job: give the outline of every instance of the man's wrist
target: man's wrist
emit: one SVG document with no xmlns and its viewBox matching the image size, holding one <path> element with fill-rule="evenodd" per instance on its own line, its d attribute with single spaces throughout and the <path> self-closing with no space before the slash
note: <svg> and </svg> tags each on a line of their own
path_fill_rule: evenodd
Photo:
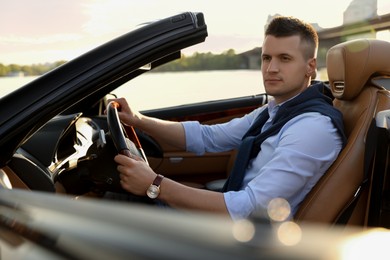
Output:
<svg viewBox="0 0 390 260">
<path fill-rule="evenodd" d="M 148 188 L 146 191 L 146 195 L 150 198 L 152 199 L 156 199 L 159 195 L 160 193 L 160 189 L 161 183 L 164 177 L 163 175 L 159 174 L 157 174 L 157 175 L 153 182 Z"/>
</svg>

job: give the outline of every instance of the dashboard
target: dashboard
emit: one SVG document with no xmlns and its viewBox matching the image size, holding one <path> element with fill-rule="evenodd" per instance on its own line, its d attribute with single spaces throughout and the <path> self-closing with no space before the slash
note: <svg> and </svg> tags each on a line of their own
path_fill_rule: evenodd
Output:
<svg viewBox="0 0 390 260">
<path fill-rule="evenodd" d="M 112 141 L 108 130 L 107 117 L 103 116 L 84 117 L 81 112 L 76 114 L 62 115 L 57 116 L 51 120 L 39 130 L 16 151 L 9 165 L 19 178 L 31 189 L 52 192 L 56 192 L 55 183 L 60 183 L 69 194 L 80 195 L 91 191 L 101 193 L 106 191 L 123 192 L 119 180 L 119 176 L 116 169 L 117 166 L 113 159 L 117 152 Z M 149 137 L 137 131 L 138 136 L 147 156 L 162 157 L 162 151 L 158 144 Z"/>
<path fill-rule="evenodd" d="M 84 162 L 89 160 L 98 161 L 96 154 L 91 154 L 91 148 L 96 147 L 102 150 L 106 149 L 107 123 L 105 117 L 82 117 L 81 113 L 67 115 L 59 115 L 51 120 L 37 132 L 19 148 L 13 157 L 9 165 L 12 169 L 27 185 L 33 189 L 48 191 L 55 191 L 54 183 L 58 181 L 66 182 L 65 186 L 71 187 L 71 193 L 77 193 L 84 192 L 90 187 L 81 179 L 85 179 L 89 176 L 79 170 L 85 170 L 82 166 Z M 112 159 L 115 154 L 115 150 L 110 149 Z M 75 185 L 84 187 L 82 191 L 78 188 L 74 189 Z M 69 173 L 74 177 L 70 179 L 66 175 Z M 76 180 L 74 176 L 78 176 Z"/>
</svg>

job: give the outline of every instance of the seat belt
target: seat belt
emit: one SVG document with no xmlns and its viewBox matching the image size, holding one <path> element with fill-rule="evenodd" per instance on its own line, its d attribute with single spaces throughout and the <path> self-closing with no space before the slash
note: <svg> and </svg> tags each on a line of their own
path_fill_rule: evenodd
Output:
<svg viewBox="0 0 390 260">
<path fill-rule="evenodd" d="M 374 155 L 376 150 L 377 145 L 376 128 L 376 123 L 375 119 L 373 119 L 368 130 L 366 138 L 365 150 L 364 157 L 364 175 L 362 183 L 360 184 L 351 200 L 347 204 L 340 213 L 336 219 L 335 225 L 345 225 L 349 220 L 354 210 L 361 195 L 364 190 L 368 185 L 369 181 L 369 173 L 372 168 Z"/>
</svg>

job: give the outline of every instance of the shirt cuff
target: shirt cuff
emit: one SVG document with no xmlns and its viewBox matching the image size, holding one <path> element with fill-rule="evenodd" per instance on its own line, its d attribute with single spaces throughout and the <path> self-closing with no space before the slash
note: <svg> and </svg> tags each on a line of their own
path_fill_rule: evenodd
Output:
<svg viewBox="0 0 390 260">
<path fill-rule="evenodd" d="M 234 221 L 248 218 L 250 215 L 254 210 L 254 208 L 247 193 L 243 190 L 235 192 L 234 191 L 230 192 L 223 193 L 224 197 L 225 203 L 230 216 Z"/>
<path fill-rule="evenodd" d="M 190 152 L 192 152 L 198 155 L 201 155 L 205 153 L 205 150 L 202 136 L 201 127 L 200 123 L 196 121 L 187 121 L 182 123 L 185 132 L 186 144 L 186 150 Z"/>
</svg>

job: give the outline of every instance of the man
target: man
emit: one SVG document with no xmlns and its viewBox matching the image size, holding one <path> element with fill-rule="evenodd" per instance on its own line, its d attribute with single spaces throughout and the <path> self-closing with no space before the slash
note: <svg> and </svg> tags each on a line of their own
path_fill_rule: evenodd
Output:
<svg viewBox="0 0 390 260">
<path fill-rule="evenodd" d="M 122 106 L 119 115 L 123 123 L 136 127 L 177 147 L 200 154 L 206 152 L 219 152 L 239 148 L 236 164 L 222 193 L 189 187 L 158 175 L 146 164 L 138 158 L 130 158 L 120 154 L 115 157 L 120 175 L 122 188 L 136 195 L 146 196 L 148 188 L 154 183 L 160 186 L 160 190 L 153 194 L 148 191 L 148 197 L 154 197 L 174 208 L 198 210 L 228 214 L 235 220 L 249 217 L 252 214 L 266 209 L 268 203 L 274 198 L 283 198 L 290 202 L 293 215 L 302 200 L 337 157 L 343 146 L 344 137 L 341 113 L 332 107 L 331 99 L 322 93 L 327 89 L 321 82 L 310 86 L 311 78 L 316 69 L 316 54 L 318 46 L 318 37 L 312 26 L 292 17 L 277 17 L 271 21 L 266 31 L 262 49 L 262 70 L 265 92 L 275 98 L 267 105 L 257 109 L 241 118 L 233 120 L 227 123 L 210 126 L 202 125 L 197 122 L 172 122 L 148 117 L 132 110 L 124 99 L 115 99 Z"/>
</svg>

